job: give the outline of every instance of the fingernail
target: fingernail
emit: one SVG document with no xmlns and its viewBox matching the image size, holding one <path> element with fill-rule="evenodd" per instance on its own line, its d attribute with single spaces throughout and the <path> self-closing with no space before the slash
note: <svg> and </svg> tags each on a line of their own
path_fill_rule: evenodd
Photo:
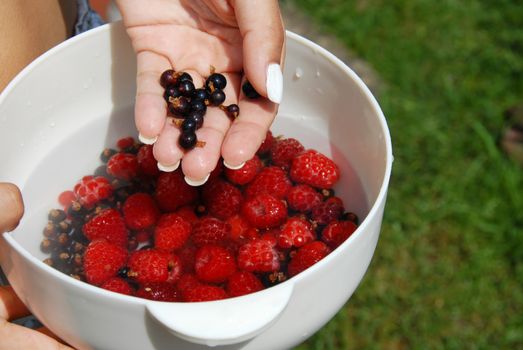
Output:
<svg viewBox="0 0 523 350">
<path fill-rule="evenodd" d="M 223 163 L 225 167 L 230 169 L 233 170 L 237 170 L 242 168 L 245 164 L 245 162 L 243 162 L 238 165 L 234 166 L 229 164 L 224 160 Z"/>
<path fill-rule="evenodd" d="M 185 180 L 187 184 L 194 187 L 202 185 L 206 183 L 209 178 L 210 174 L 210 172 L 207 176 L 202 179 L 196 180 L 191 179 L 186 176 L 185 175 Z"/>
<path fill-rule="evenodd" d="M 172 172 L 176 170 L 179 166 L 180 165 L 180 161 L 178 161 L 178 162 L 172 165 L 167 165 L 161 164 L 159 161 L 157 164 L 158 169 L 164 172 Z"/>
<path fill-rule="evenodd" d="M 273 63 L 268 65 L 267 71 L 267 75 L 266 84 L 268 99 L 275 103 L 280 103 L 282 99 L 283 89 L 283 77 L 280 65 L 275 63 Z"/>
<path fill-rule="evenodd" d="M 144 144 L 150 145 L 154 144 L 157 140 L 158 136 L 150 138 L 144 136 L 140 133 L 138 136 L 139 140 Z"/>
</svg>

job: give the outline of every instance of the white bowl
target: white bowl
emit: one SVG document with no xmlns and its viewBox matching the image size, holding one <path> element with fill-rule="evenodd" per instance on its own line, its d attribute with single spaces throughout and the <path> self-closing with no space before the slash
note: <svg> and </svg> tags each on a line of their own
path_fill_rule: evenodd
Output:
<svg viewBox="0 0 523 350">
<path fill-rule="evenodd" d="M 117 23 L 95 29 L 66 42 L 44 54 L 17 76 L 0 97 L 0 146 L 1 158 L 0 179 L 16 183 L 22 189 L 27 212 L 17 230 L 2 235 L 0 241 L 0 263 L 20 298 L 46 326 L 67 342 L 80 349 L 198 349 L 213 345 L 225 349 L 286 349 L 304 341 L 331 319 L 350 297 L 360 282 L 371 260 L 378 240 L 392 163 L 391 142 L 385 119 L 374 97 L 354 72 L 326 50 L 295 34 L 287 32 L 287 53 L 284 80 L 284 98 L 272 132 L 301 140 L 309 148 L 315 148 L 332 157 L 341 167 L 342 177 L 336 191 L 343 198 L 346 208 L 356 213 L 362 221 L 356 232 L 336 250 L 308 270 L 277 286 L 250 295 L 218 301 L 197 303 L 168 303 L 151 301 L 113 293 L 73 279 L 42 263 L 45 256 L 39 248 L 48 209 L 58 206 L 55 199 L 59 193 L 96 168 L 100 151 L 125 135 L 136 135 L 133 118 L 135 87 L 135 55 L 122 25 Z"/>
</svg>

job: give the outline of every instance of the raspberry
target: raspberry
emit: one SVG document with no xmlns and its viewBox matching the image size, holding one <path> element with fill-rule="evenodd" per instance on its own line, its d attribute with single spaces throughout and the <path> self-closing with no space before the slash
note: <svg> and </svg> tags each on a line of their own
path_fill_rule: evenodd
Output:
<svg viewBox="0 0 523 350">
<path fill-rule="evenodd" d="M 145 283 L 140 286 L 136 293 L 136 296 L 146 299 L 158 301 L 173 302 L 180 301 L 180 296 L 178 291 L 174 285 L 170 283 L 165 283 L 158 282 L 154 283 Z"/>
<path fill-rule="evenodd" d="M 349 221 L 333 221 L 323 229 L 322 233 L 322 237 L 323 241 L 329 245 L 332 249 L 334 249 L 343 243 L 347 239 L 350 237 L 357 227 L 353 222 Z"/>
<path fill-rule="evenodd" d="M 197 248 L 192 244 L 185 244 L 177 253 L 182 265 L 182 271 L 185 273 L 194 273 L 195 256 L 196 254 Z"/>
<path fill-rule="evenodd" d="M 170 283 L 160 282 L 150 283 L 145 283 L 140 286 L 136 292 L 137 297 L 151 300 L 162 301 L 180 301 L 180 294 L 174 285 Z"/>
<path fill-rule="evenodd" d="M 116 143 L 117 147 L 121 150 L 123 150 L 133 146 L 135 142 L 134 138 L 132 137 L 126 137 L 119 139 Z"/>
<path fill-rule="evenodd" d="M 240 215 L 235 215 L 226 221 L 231 227 L 230 236 L 232 240 L 237 241 L 241 241 L 246 238 L 246 235 L 250 230 L 252 228 L 247 219 Z"/>
<path fill-rule="evenodd" d="M 108 160 L 107 166 L 107 173 L 117 178 L 126 180 L 128 181 L 132 179 L 137 176 L 138 172 L 138 163 L 137 158 L 135 155 L 128 153 L 117 153 Z"/>
<path fill-rule="evenodd" d="M 287 209 L 283 201 L 267 193 L 263 193 L 245 201 L 242 206 L 242 213 L 249 222 L 252 225 L 257 228 L 269 228 L 278 226 L 284 222 L 287 216 Z"/>
<path fill-rule="evenodd" d="M 220 219 L 224 220 L 238 213 L 240 209 L 240 204 L 242 200 L 242 195 L 240 190 L 226 181 L 219 179 L 215 179 L 205 184 L 202 189 L 202 198 L 206 208 L 210 214 Z"/>
<path fill-rule="evenodd" d="M 151 239 L 151 232 L 150 232 L 146 230 L 141 230 L 137 232 L 136 231 L 135 238 L 138 243 L 150 243 Z"/>
<path fill-rule="evenodd" d="M 231 229 L 230 225 L 216 218 L 212 217 L 203 217 L 194 224 L 193 229 L 192 236 L 192 240 L 196 246 L 200 247 L 204 245 L 211 244 L 215 244 L 222 245 L 228 241 L 230 237 L 230 233 Z"/>
<path fill-rule="evenodd" d="M 277 167 L 272 166 L 263 169 L 254 179 L 251 183 L 248 184 L 245 190 L 246 197 L 253 197 L 261 193 L 269 193 L 278 198 L 283 199 L 292 186 L 292 185 L 284 170 Z"/>
<path fill-rule="evenodd" d="M 58 200 L 59 204 L 65 209 L 69 207 L 73 201 L 77 199 L 75 193 L 72 191 L 64 191 L 59 195 Z"/>
<path fill-rule="evenodd" d="M 322 195 L 309 185 L 302 184 L 298 184 L 290 189 L 287 195 L 287 202 L 290 208 L 293 210 L 304 213 L 309 212 L 316 206 L 322 202 Z"/>
<path fill-rule="evenodd" d="M 193 274 L 187 273 L 188 274 L 183 274 L 178 281 L 176 285 L 176 286 L 178 290 L 182 295 L 183 296 L 184 295 L 195 287 L 201 284 L 201 283 Z"/>
<path fill-rule="evenodd" d="M 195 272 L 199 280 L 210 283 L 218 283 L 225 282 L 231 274 L 232 275 L 236 270 L 236 264 L 233 256 L 229 250 L 220 246 L 214 245 L 204 245 L 196 252 L 195 261 Z"/>
<path fill-rule="evenodd" d="M 238 271 L 229 277 L 227 284 L 227 290 L 228 294 L 232 297 L 244 295 L 252 293 L 259 291 L 263 289 L 263 285 L 261 282 L 253 273 L 245 271 Z"/>
<path fill-rule="evenodd" d="M 338 166 L 330 159 L 324 155 L 314 150 L 307 150 L 294 158 L 291 165 L 290 176 L 295 182 L 307 184 L 320 189 L 330 189 L 339 180 L 340 174 Z"/>
<path fill-rule="evenodd" d="M 189 237 L 191 232 L 191 224 L 180 216 L 174 213 L 162 215 L 159 220 L 154 232 L 154 237 L 155 247 L 162 250 L 172 251 L 180 248 L 185 244 Z"/>
<path fill-rule="evenodd" d="M 335 196 L 336 197 L 331 197 L 324 201 L 319 204 L 313 208 L 311 215 L 312 220 L 316 222 L 321 225 L 327 225 L 332 221 L 338 219 L 342 214 L 344 210 L 343 203 L 340 198 Z"/>
<path fill-rule="evenodd" d="M 153 145 L 142 145 L 138 151 L 137 156 L 136 155 L 138 164 L 139 172 L 144 175 L 155 178 L 160 174 L 160 170 L 158 169 L 157 162 L 153 154 Z"/>
<path fill-rule="evenodd" d="M 134 278 L 138 283 L 155 282 L 166 282 L 169 278 L 169 271 L 172 260 L 172 255 L 166 252 L 154 249 L 148 249 L 133 252 L 129 258 L 128 264 L 129 268 L 128 276 Z"/>
<path fill-rule="evenodd" d="M 290 277 L 294 276 L 303 271 L 309 267 L 313 265 L 322 259 L 330 253 L 330 249 L 323 242 L 317 241 L 313 241 L 305 245 L 297 250 L 295 254 L 291 259 L 288 265 L 288 273 Z"/>
<path fill-rule="evenodd" d="M 195 213 L 195 208 L 190 205 L 189 205 L 181 207 L 175 213 L 180 216 L 192 225 L 193 224 L 198 220 L 198 216 Z"/>
<path fill-rule="evenodd" d="M 274 143 L 270 151 L 271 160 L 274 165 L 281 167 L 285 169 L 289 169 L 291 165 L 293 159 L 299 154 L 305 150 L 304 146 L 297 140 L 293 138 L 287 138 Z"/>
<path fill-rule="evenodd" d="M 183 300 L 187 302 L 196 302 L 211 301 L 223 299 L 227 298 L 227 294 L 223 288 L 217 286 L 199 283 L 192 288 L 185 290 L 182 294 Z"/>
<path fill-rule="evenodd" d="M 238 267 L 242 270 L 250 272 L 270 272 L 279 270 L 280 265 L 277 251 L 272 243 L 267 240 L 258 239 L 246 243 L 239 248 L 237 259 Z"/>
<path fill-rule="evenodd" d="M 130 229 L 137 230 L 145 229 L 154 225 L 160 216 L 159 210 L 154 200 L 149 194 L 143 193 L 135 193 L 127 198 L 122 209 L 125 222 Z"/>
<path fill-rule="evenodd" d="M 252 181 L 256 176 L 261 169 L 262 165 L 261 161 L 258 156 L 255 155 L 254 157 L 246 162 L 242 168 L 234 170 L 232 169 L 226 168 L 224 172 L 228 180 L 233 183 L 239 185 L 244 185 Z"/>
<path fill-rule="evenodd" d="M 176 171 L 167 173 L 161 173 L 157 180 L 157 185 L 155 194 L 155 198 L 161 210 L 168 212 L 174 211 L 180 207 L 193 203 L 198 199 L 198 189 L 189 185 L 185 182 L 184 177 L 180 170 Z"/>
<path fill-rule="evenodd" d="M 79 183 L 74 186 L 74 192 L 78 200 L 81 204 L 87 208 L 92 208 L 94 205 L 102 200 L 109 198 L 113 194 L 113 189 L 108 179 L 104 177 L 100 176 L 96 177 L 92 176 L 85 176 Z"/>
<path fill-rule="evenodd" d="M 312 230 L 311 225 L 308 221 L 302 218 L 298 217 L 290 217 L 287 221 L 282 227 L 278 239 L 278 246 L 282 248 L 300 247 L 309 242 L 313 241 L 316 238 Z"/>
<path fill-rule="evenodd" d="M 274 138 L 271 131 L 267 131 L 266 137 L 260 146 L 257 152 L 258 155 L 263 155 L 269 152 L 274 142 Z"/>
<path fill-rule="evenodd" d="M 83 259 L 83 267 L 87 282 L 96 285 L 101 285 L 112 277 L 115 277 L 120 269 L 125 265 L 127 258 L 127 253 L 125 249 L 119 246 L 102 239 L 90 242 L 85 252 Z"/>
<path fill-rule="evenodd" d="M 125 225 L 124 219 L 123 219 L 118 210 L 110 208 L 101 212 L 83 225 L 82 231 L 88 239 L 92 241 L 98 239 L 105 239 L 108 241 L 121 246 L 125 246 L 127 244 L 128 236 L 128 231 Z"/>
<path fill-rule="evenodd" d="M 133 295 L 134 293 L 133 289 L 132 288 L 129 284 L 128 282 L 121 278 L 117 277 L 112 277 L 101 285 L 101 288 L 114 292 L 127 295 Z"/>
</svg>

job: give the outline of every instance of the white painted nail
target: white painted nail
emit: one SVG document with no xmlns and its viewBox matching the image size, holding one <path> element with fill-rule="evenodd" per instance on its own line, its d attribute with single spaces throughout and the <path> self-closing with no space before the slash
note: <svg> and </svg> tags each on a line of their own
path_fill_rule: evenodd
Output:
<svg viewBox="0 0 523 350">
<path fill-rule="evenodd" d="M 283 77 L 280 65 L 275 63 L 273 63 L 268 65 L 267 71 L 267 75 L 266 84 L 268 99 L 275 103 L 281 103 L 283 91 Z"/>
<path fill-rule="evenodd" d="M 200 186 L 206 183 L 209 178 L 210 174 L 210 172 L 207 176 L 202 179 L 198 180 L 195 180 L 188 178 L 186 175 L 185 178 L 186 183 L 193 187 Z"/>
<path fill-rule="evenodd" d="M 245 164 L 245 162 L 243 162 L 238 165 L 235 166 L 228 164 L 224 159 L 223 163 L 226 168 L 233 170 L 237 170 L 242 168 Z"/>
<path fill-rule="evenodd" d="M 139 140 L 143 143 L 149 145 L 150 145 L 154 144 L 157 140 L 158 136 L 150 138 L 144 136 L 140 133 L 138 136 Z"/>
<path fill-rule="evenodd" d="M 176 170 L 179 166 L 180 165 L 180 161 L 178 161 L 178 162 L 172 165 L 167 165 L 161 164 L 159 161 L 157 164 L 158 169 L 164 172 L 172 172 Z"/>
</svg>

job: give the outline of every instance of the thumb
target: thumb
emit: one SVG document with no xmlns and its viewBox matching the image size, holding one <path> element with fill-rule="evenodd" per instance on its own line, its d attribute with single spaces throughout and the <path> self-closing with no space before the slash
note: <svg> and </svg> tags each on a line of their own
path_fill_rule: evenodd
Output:
<svg viewBox="0 0 523 350">
<path fill-rule="evenodd" d="M 235 13 L 240 31 L 243 38 L 243 46 L 244 68 L 247 78 L 257 92 L 266 97 L 274 103 L 280 103 L 282 98 L 283 86 L 283 79 L 281 67 L 285 37 L 285 33 L 278 2 L 277 0 L 235 0 L 234 5 Z"/>
<path fill-rule="evenodd" d="M 24 207 L 22 197 L 18 187 L 10 183 L 0 183 L 0 233 L 14 230 L 18 224 L 24 212 Z"/>
</svg>

